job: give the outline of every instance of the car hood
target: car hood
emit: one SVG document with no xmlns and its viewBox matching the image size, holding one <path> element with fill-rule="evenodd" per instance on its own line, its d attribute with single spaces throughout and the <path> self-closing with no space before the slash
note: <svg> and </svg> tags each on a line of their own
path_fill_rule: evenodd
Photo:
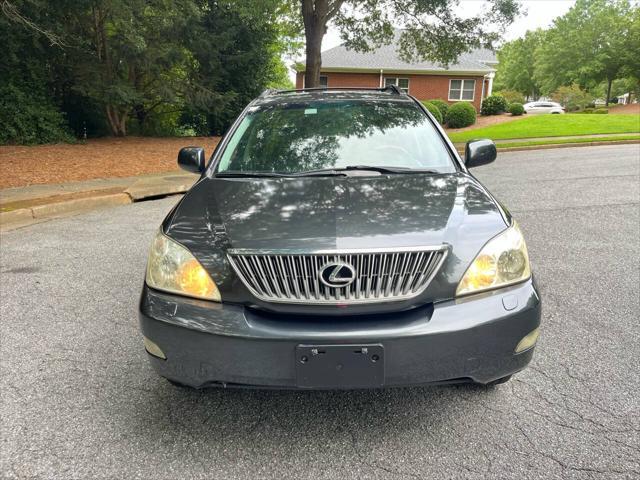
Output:
<svg viewBox="0 0 640 480">
<path fill-rule="evenodd" d="M 457 282 L 484 243 L 506 228 L 505 215 L 496 202 L 472 176 L 462 172 L 453 174 L 429 175 L 424 174 L 275 178 L 204 178 L 191 189 L 165 223 L 165 233 L 191 250 L 220 286 L 235 298 L 232 272 L 225 257 L 226 249 L 233 248 L 268 250 L 292 249 L 313 250 L 392 248 L 446 245 L 450 251 L 447 260 L 434 280 L 441 288 L 436 288 L 438 298 L 451 297 L 451 285 Z"/>
</svg>

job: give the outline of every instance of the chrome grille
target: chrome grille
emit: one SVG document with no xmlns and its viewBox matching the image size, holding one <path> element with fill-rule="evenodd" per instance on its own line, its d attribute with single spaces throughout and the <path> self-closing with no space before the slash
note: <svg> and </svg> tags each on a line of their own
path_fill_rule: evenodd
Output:
<svg viewBox="0 0 640 480">
<path fill-rule="evenodd" d="M 417 247 L 382 251 L 358 250 L 306 252 L 286 251 L 268 251 L 233 249 L 228 251 L 229 260 L 245 286 L 259 299 L 271 302 L 321 304 L 369 303 L 401 300 L 417 296 L 425 290 L 443 262 L 448 250 L 444 247 Z M 336 287 L 327 285 L 319 278 L 323 267 L 336 262 L 347 263 L 353 267 L 355 277 L 350 285 Z"/>
</svg>

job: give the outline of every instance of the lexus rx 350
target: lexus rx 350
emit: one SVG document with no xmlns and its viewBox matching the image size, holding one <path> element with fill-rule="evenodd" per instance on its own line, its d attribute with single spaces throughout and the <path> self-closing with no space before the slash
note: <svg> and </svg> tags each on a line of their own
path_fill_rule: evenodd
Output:
<svg viewBox="0 0 640 480">
<path fill-rule="evenodd" d="M 266 92 L 248 105 L 221 141 L 207 164 L 203 149 L 189 146 L 180 151 L 178 161 L 183 168 L 200 174 L 200 179 L 170 212 L 158 230 L 151 246 L 139 313 L 145 348 L 156 371 L 173 383 L 199 388 L 210 386 L 242 386 L 309 389 L 366 388 L 460 382 L 501 383 L 530 363 L 539 332 L 540 304 L 523 235 L 513 217 L 467 169 L 495 160 L 496 148 L 490 140 L 469 141 L 462 159 L 432 115 L 416 100 L 393 87 L 370 90 L 328 89 Z"/>
</svg>

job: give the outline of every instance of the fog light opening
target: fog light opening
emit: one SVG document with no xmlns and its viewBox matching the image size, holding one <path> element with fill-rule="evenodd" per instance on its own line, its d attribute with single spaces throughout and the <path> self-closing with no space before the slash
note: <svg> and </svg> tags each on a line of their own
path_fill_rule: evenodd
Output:
<svg viewBox="0 0 640 480">
<path fill-rule="evenodd" d="M 516 347 L 515 353 L 520 353 L 533 347 L 536 343 L 540 332 L 538 327 L 522 338 Z"/>
<path fill-rule="evenodd" d="M 161 359 L 166 360 L 166 357 L 164 353 L 157 344 L 152 341 L 143 335 L 143 343 L 146 350 L 149 354 L 156 357 Z"/>
</svg>

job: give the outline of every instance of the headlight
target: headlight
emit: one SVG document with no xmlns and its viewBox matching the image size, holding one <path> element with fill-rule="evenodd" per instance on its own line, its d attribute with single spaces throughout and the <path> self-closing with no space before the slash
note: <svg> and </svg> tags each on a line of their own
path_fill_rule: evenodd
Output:
<svg viewBox="0 0 640 480">
<path fill-rule="evenodd" d="M 524 239 L 520 230 L 515 222 L 512 226 L 494 238 L 485 245 L 465 273 L 456 290 L 456 296 L 464 295 L 514 284 L 528 279 L 531 275 L 528 253 Z"/>
<path fill-rule="evenodd" d="M 159 231 L 153 241 L 149 256 L 146 277 L 146 282 L 150 287 L 172 293 L 221 302 L 220 293 L 215 283 L 195 257 L 184 247 Z"/>
</svg>

